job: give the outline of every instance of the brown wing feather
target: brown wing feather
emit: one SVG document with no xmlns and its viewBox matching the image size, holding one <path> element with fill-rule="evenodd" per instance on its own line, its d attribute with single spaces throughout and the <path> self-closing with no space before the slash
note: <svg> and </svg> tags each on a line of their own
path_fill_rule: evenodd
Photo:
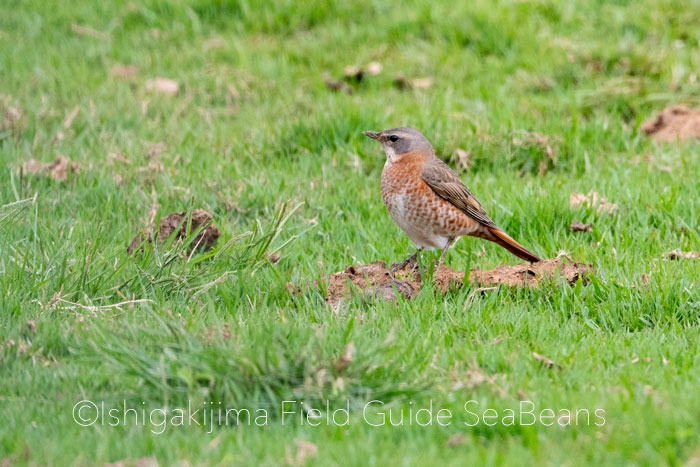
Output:
<svg viewBox="0 0 700 467">
<path fill-rule="evenodd" d="M 489 229 L 479 235 L 498 244 L 522 259 L 532 262 L 539 262 L 539 258 L 504 232 L 492 221 L 476 198 L 447 164 L 437 158 L 425 165 L 421 173 L 421 177 L 437 195 L 449 202 Z"/>
<path fill-rule="evenodd" d="M 466 214 L 487 227 L 496 228 L 496 225 L 487 214 L 481 205 L 475 197 L 451 168 L 441 160 L 436 158 L 433 161 L 426 163 L 421 173 L 421 177 L 437 195 L 449 202 L 461 210 Z"/>
</svg>

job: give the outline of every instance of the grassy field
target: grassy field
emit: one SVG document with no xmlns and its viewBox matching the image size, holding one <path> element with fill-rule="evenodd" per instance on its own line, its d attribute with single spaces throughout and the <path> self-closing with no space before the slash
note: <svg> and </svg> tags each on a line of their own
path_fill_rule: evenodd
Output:
<svg viewBox="0 0 700 467">
<path fill-rule="evenodd" d="M 0 457 L 4 465 L 92 465 L 123 460 L 137 465 L 278 464 L 410 465 L 433 460 L 444 464 L 671 465 L 700 462 L 700 329 L 699 260 L 665 260 L 668 250 L 700 251 L 700 165 L 697 142 L 658 145 L 639 132 L 640 123 L 670 103 L 700 104 L 700 3 L 688 1 L 556 1 L 392 2 L 371 1 L 277 2 L 230 1 L 60 2 L 56 0 L 4 0 L 0 8 L 0 228 Z M 355 296 L 333 311 L 311 282 L 353 264 L 403 260 L 414 248 L 388 215 L 380 197 L 380 174 L 385 158 L 378 144 L 360 133 L 404 125 L 420 128 L 476 195 L 496 222 L 541 257 L 555 257 L 561 250 L 598 271 L 587 286 L 544 284 L 538 291 L 504 288 L 480 295 L 471 284 L 442 296 L 428 284 L 413 301 L 369 302 Z M 159 245 L 131 257 L 125 251 L 132 238 L 157 218 L 194 207 L 210 211 L 222 235 L 213 251 L 188 253 L 183 244 Z M 506 250 L 476 239 L 461 239 L 445 260 L 457 271 L 518 263 Z M 254 417 L 219 427 L 194 414 L 197 423 L 142 423 L 156 410 L 185 410 L 189 407 L 250 409 Z M 75 405 L 85 399 L 106 410 L 136 409 L 113 427 L 104 417 L 89 427 L 75 422 Z M 30 158 L 49 163 L 62 154 L 80 165 L 64 181 L 19 170 Z M 352 93 L 327 89 L 325 79 L 340 79 L 347 65 L 365 66 L 379 61 L 382 71 L 351 84 Z M 613 215 L 568 205 L 570 193 L 594 191 L 619 206 Z M 551 408 L 558 419 L 503 421 L 503 415 L 530 403 L 538 413 Z M 431 78 L 433 84 L 401 90 L 393 82 L 400 73 L 408 80 Z M 317 428 L 298 418 L 301 407 L 323 409 Z M 350 408 L 349 424 L 327 422 L 327 409 Z M 150 81 L 160 77 L 176 81 L 179 90 L 169 94 Z M 430 426 L 417 424 L 416 410 L 434 407 Z M 403 412 L 403 426 L 373 426 L 391 411 L 394 424 Z M 573 220 L 593 224 L 592 233 L 570 232 Z M 281 259 L 272 265 L 263 254 L 280 248 Z M 451 423 L 438 424 L 439 409 L 452 413 Z M 304 287 L 302 294 L 289 294 L 288 282 Z M 268 414 L 266 426 L 256 426 L 255 415 Z M 89 420 L 94 406 L 77 415 Z M 551 368 L 532 353 L 552 359 Z"/>
</svg>

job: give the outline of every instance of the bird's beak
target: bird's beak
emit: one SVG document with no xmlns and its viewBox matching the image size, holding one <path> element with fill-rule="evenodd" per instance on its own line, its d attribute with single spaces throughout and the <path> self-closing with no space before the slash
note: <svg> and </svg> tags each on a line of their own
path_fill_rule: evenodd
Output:
<svg viewBox="0 0 700 467">
<path fill-rule="evenodd" d="M 364 131 L 363 134 L 375 140 L 379 138 L 380 134 L 379 132 L 371 131 Z"/>
</svg>

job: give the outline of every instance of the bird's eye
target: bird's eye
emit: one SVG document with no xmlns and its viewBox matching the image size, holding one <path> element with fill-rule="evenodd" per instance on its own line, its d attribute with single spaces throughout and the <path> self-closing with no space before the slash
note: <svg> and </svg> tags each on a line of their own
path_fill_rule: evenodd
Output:
<svg viewBox="0 0 700 467">
<path fill-rule="evenodd" d="M 389 139 L 391 142 L 395 142 L 398 141 L 399 137 L 396 135 L 391 135 L 389 138 Z"/>
</svg>

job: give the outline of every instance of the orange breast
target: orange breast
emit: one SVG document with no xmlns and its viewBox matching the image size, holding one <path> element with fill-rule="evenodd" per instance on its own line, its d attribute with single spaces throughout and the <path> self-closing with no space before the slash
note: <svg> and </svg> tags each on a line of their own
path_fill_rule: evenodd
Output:
<svg viewBox="0 0 700 467">
<path fill-rule="evenodd" d="M 382 197 L 391 217 L 418 246 L 429 248 L 443 248 L 448 238 L 472 234 L 480 225 L 449 202 L 439 197 L 422 179 L 420 175 L 424 164 L 424 156 L 418 153 L 400 155 L 396 162 L 387 162 L 382 173 Z"/>
</svg>

